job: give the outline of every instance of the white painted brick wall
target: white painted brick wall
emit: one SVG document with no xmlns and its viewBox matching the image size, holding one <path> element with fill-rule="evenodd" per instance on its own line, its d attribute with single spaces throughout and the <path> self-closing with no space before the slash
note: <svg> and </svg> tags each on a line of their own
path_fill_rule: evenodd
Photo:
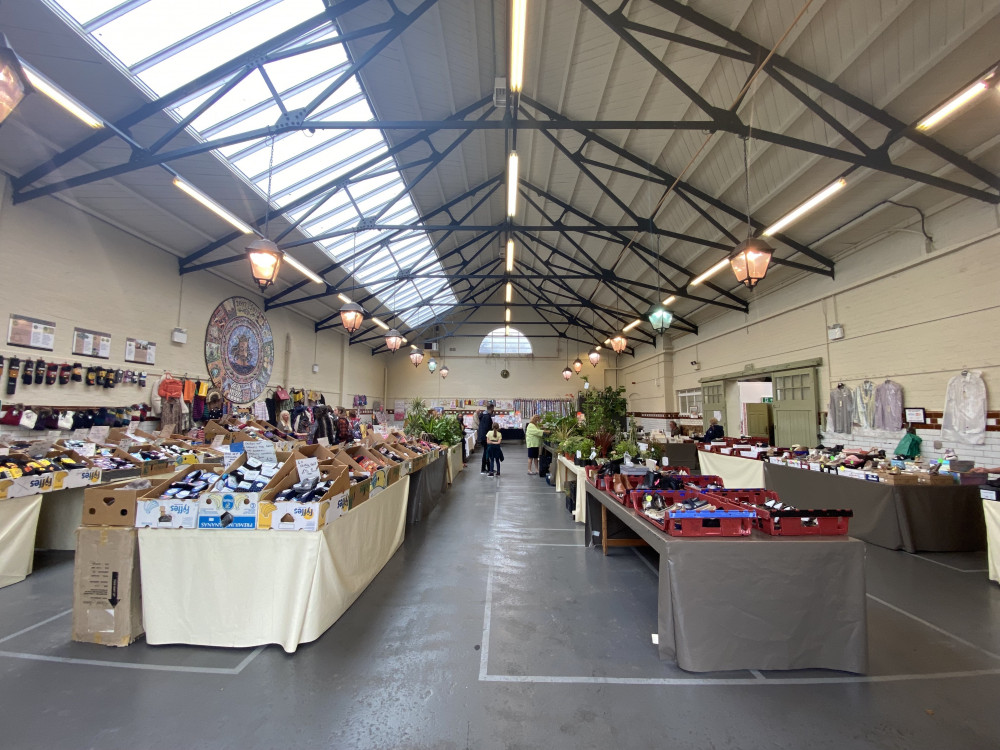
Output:
<svg viewBox="0 0 1000 750">
<path fill-rule="evenodd" d="M 979 466 L 1000 467 L 1000 432 L 987 432 L 984 445 L 972 445 L 950 441 L 942 441 L 942 448 L 934 448 L 935 441 L 941 441 L 941 429 L 929 430 L 917 429 L 917 435 L 922 439 L 921 456 L 926 459 L 941 458 L 947 448 L 953 449 L 960 459 L 974 460 Z M 892 454 L 904 434 L 903 430 L 893 431 L 863 430 L 859 429 L 849 434 L 834 433 L 827 431 L 822 432 L 824 446 L 842 445 L 850 449 L 867 449 L 872 447 L 885 450 L 887 455 Z"/>
</svg>

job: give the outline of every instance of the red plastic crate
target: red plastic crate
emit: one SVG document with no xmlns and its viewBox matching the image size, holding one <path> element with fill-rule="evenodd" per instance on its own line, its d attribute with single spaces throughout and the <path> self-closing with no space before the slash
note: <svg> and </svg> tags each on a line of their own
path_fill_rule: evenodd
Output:
<svg viewBox="0 0 1000 750">
<path fill-rule="evenodd" d="M 641 517 L 655 527 L 673 536 L 696 537 L 729 537 L 748 536 L 752 530 L 753 512 L 710 495 L 694 490 L 637 490 L 629 493 L 629 499 L 632 506 Z M 704 499 L 717 507 L 717 511 L 684 511 L 666 515 L 662 521 L 652 518 L 643 512 L 643 499 L 650 494 L 663 498 L 664 504 L 669 506 L 687 499 Z M 729 515 L 735 512 L 742 514 L 736 517 Z"/>
<path fill-rule="evenodd" d="M 641 475 L 615 475 L 610 477 L 605 476 L 605 485 L 604 489 L 609 493 L 620 503 L 630 508 L 628 497 L 630 491 L 636 489 L 645 477 Z M 620 497 L 614 490 L 614 482 L 615 478 L 620 478 L 626 489 L 626 493 L 625 497 Z"/>
<path fill-rule="evenodd" d="M 721 477 L 714 475 L 697 475 L 690 475 L 684 478 L 685 485 L 693 485 L 699 488 L 704 489 L 712 485 L 724 486 L 724 483 Z"/>
<path fill-rule="evenodd" d="M 849 518 L 853 517 L 853 511 L 849 509 L 791 509 L 774 510 L 764 507 L 766 500 L 779 500 L 775 492 L 762 489 L 721 489 L 710 491 L 710 495 L 755 511 L 756 517 L 754 525 L 763 532 L 773 536 L 792 536 L 815 535 L 820 536 L 847 535 L 849 526 Z"/>
</svg>

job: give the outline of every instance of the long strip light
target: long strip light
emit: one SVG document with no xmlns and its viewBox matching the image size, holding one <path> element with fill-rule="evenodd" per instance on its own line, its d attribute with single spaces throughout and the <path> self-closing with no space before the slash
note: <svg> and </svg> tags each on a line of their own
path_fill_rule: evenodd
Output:
<svg viewBox="0 0 1000 750">
<path fill-rule="evenodd" d="M 209 210 L 236 228 L 244 233 L 249 234 L 253 233 L 253 229 L 248 225 L 226 210 L 189 184 L 179 178 L 174 178 L 173 184 Z"/>
<path fill-rule="evenodd" d="M 345 295 L 339 292 L 338 297 L 342 303 L 347 304 L 351 303 L 352 301 L 350 298 Z"/>
<path fill-rule="evenodd" d="M 514 257 L 514 243 L 512 239 L 508 239 L 506 246 L 506 272 L 509 273 L 513 271 Z"/>
<path fill-rule="evenodd" d="M 982 79 L 958 94 L 929 115 L 916 126 L 918 130 L 928 130 L 966 105 L 990 87 L 986 79 Z"/>
<path fill-rule="evenodd" d="M 511 18 L 511 33 L 510 90 L 515 93 L 521 91 L 523 83 L 523 71 L 526 19 L 526 8 L 527 0 L 514 0 Z"/>
<path fill-rule="evenodd" d="M 283 261 L 297 270 L 315 283 L 320 284 L 325 284 L 326 282 L 318 275 L 291 256 L 286 253 L 284 255 Z"/>
<path fill-rule="evenodd" d="M 630 323 L 622 329 L 623 332 L 627 332 L 639 325 L 642 321 L 641 319 L 637 319 Z"/>
<path fill-rule="evenodd" d="M 28 66 L 21 64 L 30 83 L 30 84 L 90 127 L 96 129 L 104 127 L 103 121 L 62 91 L 38 72 Z"/>
<path fill-rule="evenodd" d="M 384 330 L 389 330 L 389 326 L 378 318 L 373 316 L 371 321 L 379 327 Z"/>
<path fill-rule="evenodd" d="M 505 296 L 505 302 L 509 304 L 512 300 L 512 283 L 508 281 L 506 285 Z"/>
<path fill-rule="evenodd" d="M 518 176 L 519 161 L 517 151 L 512 151 L 509 156 L 508 160 L 507 183 L 507 214 L 510 218 L 516 215 L 517 206 Z"/>
<path fill-rule="evenodd" d="M 511 319 L 511 310 L 508 306 L 505 310 L 505 321 L 506 323 L 510 323 Z"/>
<path fill-rule="evenodd" d="M 831 184 L 797 207 L 763 231 L 762 236 L 770 236 L 782 230 L 823 202 L 827 200 L 847 185 L 846 180 L 841 178 Z"/>
<path fill-rule="evenodd" d="M 702 283 L 709 278 L 730 265 L 728 258 L 727 258 L 720 261 L 690 282 L 689 286 L 696 286 Z"/>
<path fill-rule="evenodd" d="M 671 295 L 673 296 L 667 297 L 669 298 L 664 299 L 662 303 L 664 306 L 669 305 L 676 301 L 676 296 Z"/>
</svg>

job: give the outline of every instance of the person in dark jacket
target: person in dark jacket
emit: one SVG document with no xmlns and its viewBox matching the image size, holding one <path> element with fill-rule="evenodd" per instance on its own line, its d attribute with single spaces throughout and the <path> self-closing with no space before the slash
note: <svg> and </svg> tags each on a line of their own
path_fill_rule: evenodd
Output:
<svg viewBox="0 0 1000 750">
<path fill-rule="evenodd" d="M 487 462 L 486 438 L 493 425 L 494 404 L 492 402 L 487 405 L 486 410 L 479 413 L 478 418 L 477 441 L 482 447 L 483 451 L 481 467 L 481 474 L 486 476 L 488 467 Z"/>
<path fill-rule="evenodd" d="M 328 407 L 324 405 L 314 407 L 314 421 L 310 430 L 307 443 L 312 444 L 316 444 L 320 438 L 326 438 L 331 445 L 337 441 L 335 420 L 331 417 L 331 413 Z"/>
<path fill-rule="evenodd" d="M 701 441 L 704 443 L 709 443 L 720 440 L 724 437 L 724 430 L 715 417 L 710 420 L 710 425 Z"/>
<path fill-rule="evenodd" d="M 347 415 L 347 410 L 341 406 L 335 409 L 336 433 L 336 442 L 341 443 L 348 443 L 352 441 L 353 437 L 350 421 Z"/>
</svg>

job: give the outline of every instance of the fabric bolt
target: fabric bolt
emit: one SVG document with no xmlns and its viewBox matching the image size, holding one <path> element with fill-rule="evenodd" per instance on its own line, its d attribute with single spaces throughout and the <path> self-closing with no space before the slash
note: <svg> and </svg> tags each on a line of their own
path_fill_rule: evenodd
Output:
<svg viewBox="0 0 1000 750">
<path fill-rule="evenodd" d="M 842 385 L 831 390 L 828 413 L 828 428 L 833 432 L 845 434 L 850 434 L 852 430 L 854 399 L 851 390 Z"/>
<path fill-rule="evenodd" d="M 873 428 L 881 430 L 898 430 L 903 428 L 903 389 L 900 384 L 887 379 L 875 388 L 875 406 Z"/>
<path fill-rule="evenodd" d="M 987 414 L 987 397 L 985 384 L 980 371 L 965 371 L 950 379 L 947 386 L 944 411 L 942 422 L 942 440 L 971 444 L 984 444 Z"/>
<path fill-rule="evenodd" d="M 873 382 L 866 379 L 863 383 L 855 388 L 854 393 L 853 422 L 865 430 L 874 428 L 875 410 L 875 386 Z"/>
<path fill-rule="evenodd" d="M 394 554 L 404 539 L 410 477 L 405 477 L 317 532 L 233 530 L 213 533 L 182 529 L 139 529 L 144 622 L 148 644 L 179 644 L 245 648 L 275 643 L 291 654 L 302 643 L 314 641 L 342 616 Z M 214 571 L 211 576 L 177 576 L 178 560 L 184 560 L 189 569 Z M 282 585 L 261 585 L 261 570 Z M 254 560 L 253 565 L 233 565 L 232 560 Z"/>
</svg>

